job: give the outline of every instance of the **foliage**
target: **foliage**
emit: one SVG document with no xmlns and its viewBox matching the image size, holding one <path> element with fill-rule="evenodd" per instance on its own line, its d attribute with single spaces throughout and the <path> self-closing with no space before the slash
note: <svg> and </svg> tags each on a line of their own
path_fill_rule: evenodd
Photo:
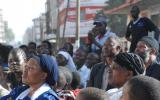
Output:
<svg viewBox="0 0 160 100">
<path fill-rule="evenodd" d="M 105 9 L 111 9 L 116 7 L 124 3 L 126 0 L 110 0 L 105 3 L 107 3 L 107 7 L 106 5 Z"/>
<path fill-rule="evenodd" d="M 122 14 L 113 14 L 109 15 L 105 15 L 107 16 L 108 23 L 108 26 L 112 28 L 110 29 L 118 35 L 118 36 L 123 37 L 125 35 L 126 27 L 127 16 Z M 123 2 L 124 4 L 126 0 L 109 0 L 105 3 L 107 3 L 107 6 L 104 8 L 107 10 L 115 8 L 123 4 Z"/>
<path fill-rule="evenodd" d="M 123 37 L 125 35 L 126 29 L 126 25 L 127 21 L 126 23 L 127 19 L 126 21 L 127 17 L 128 16 L 121 14 L 114 14 L 112 15 L 107 15 L 108 21 L 108 26 L 112 28 L 110 29 L 118 35 L 118 36 Z"/>
</svg>

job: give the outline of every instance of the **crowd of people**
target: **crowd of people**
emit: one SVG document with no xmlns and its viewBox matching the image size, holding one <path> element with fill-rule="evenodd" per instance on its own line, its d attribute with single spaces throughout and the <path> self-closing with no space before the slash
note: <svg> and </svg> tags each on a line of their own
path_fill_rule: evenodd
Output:
<svg viewBox="0 0 160 100">
<path fill-rule="evenodd" d="M 103 17 L 98 17 L 94 22 L 95 27 L 88 33 L 89 41 L 90 39 L 89 46 L 80 46 L 77 50 L 73 51 L 73 45 L 67 42 L 57 51 L 53 50 L 53 45 L 48 41 L 44 41 L 39 45 L 33 42 L 28 43 L 28 45 L 22 45 L 17 48 L 10 46 L 0 44 L 0 100 L 160 100 L 160 71 L 159 44 L 157 40 L 156 40 L 159 35 L 159 31 L 157 27 L 147 18 L 139 18 L 138 16 L 140 12 L 139 8 L 135 6 L 131 8 L 131 13 L 133 20 L 129 24 L 127 28 L 126 37 L 127 40 L 131 41 L 131 47 L 129 51 L 124 51 L 124 50 L 120 42 L 120 38 L 114 33 L 106 29 L 107 25 L 107 20 Z M 156 38 L 148 36 L 148 31 L 156 31 Z"/>
</svg>

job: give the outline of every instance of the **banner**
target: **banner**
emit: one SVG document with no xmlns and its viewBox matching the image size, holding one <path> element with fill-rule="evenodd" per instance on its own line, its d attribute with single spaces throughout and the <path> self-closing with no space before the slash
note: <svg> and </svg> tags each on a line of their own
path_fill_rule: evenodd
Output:
<svg viewBox="0 0 160 100">
<path fill-rule="evenodd" d="M 86 37 L 88 35 L 88 31 L 92 29 L 93 27 L 93 19 L 98 11 L 103 9 L 102 8 L 104 7 L 106 0 L 80 0 L 80 6 L 81 4 L 80 11 L 81 9 L 80 16 L 80 36 Z M 68 10 L 68 15 L 66 24 L 65 37 L 75 37 L 76 27 L 76 0 L 70 0 L 70 6 Z M 60 12 L 60 36 L 62 36 L 63 32 L 64 24 L 65 22 L 64 21 L 66 16 L 66 12 L 67 2 L 69 0 L 63 0 L 63 3 L 61 3 Z"/>
</svg>

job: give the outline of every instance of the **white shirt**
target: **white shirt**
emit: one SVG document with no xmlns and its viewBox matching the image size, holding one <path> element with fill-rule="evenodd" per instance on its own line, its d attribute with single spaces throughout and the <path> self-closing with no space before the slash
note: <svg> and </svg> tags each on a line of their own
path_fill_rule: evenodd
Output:
<svg viewBox="0 0 160 100">
<path fill-rule="evenodd" d="M 90 73 L 90 69 L 86 67 L 88 66 L 84 65 L 78 70 L 78 72 L 80 75 L 81 80 L 80 85 L 83 85 L 81 86 L 86 87 L 87 83 L 88 78 L 89 80 Z"/>
<path fill-rule="evenodd" d="M 118 89 L 119 88 L 114 88 L 107 91 L 107 92 L 109 96 L 109 100 L 120 100 L 120 98 L 122 95 L 122 88 Z"/>
<path fill-rule="evenodd" d="M 113 36 L 113 37 L 117 35 L 109 30 L 111 29 L 108 29 L 107 31 L 101 39 L 98 38 L 99 36 L 100 35 L 96 36 L 96 38 L 95 38 L 98 43 L 102 46 L 103 46 L 106 41 L 109 37 Z M 93 51 L 101 49 L 98 47 L 94 44 L 92 44 L 92 49 Z"/>
<path fill-rule="evenodd" d="M 9 92 L 9 91 L 3 87 L 2 86 L 1 84 L 0 87 L 0 96 L 4 96 L 10 93 Z"/>
<path fill-rule="evenodd" d="M 104 70 L 103 76 L 102 80 L 103 78 L 102 83 L 102 89 L 105 90 L 106 90 L 108 83 L 108 79 L 109 73 L 108 72 L 109 68 L 107 66 Z"/>
</svg>

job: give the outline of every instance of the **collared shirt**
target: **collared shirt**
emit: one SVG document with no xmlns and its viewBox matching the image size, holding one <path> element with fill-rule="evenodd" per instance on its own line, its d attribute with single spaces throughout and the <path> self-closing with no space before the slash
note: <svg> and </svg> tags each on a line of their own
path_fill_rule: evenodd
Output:
<svg viewBox="0 0 160 100">
<path fill-rule="evenodd" d="M 9 91 L 3 87 L 2 86 L 1 84 L 0 86 L 0 97 L 4 96 L 9 94 Z"/>
<path fill-rule="evenodd" d="M 108 70 L 109 70 L 107 66 L 104 70 L 102 83 L 102 89 L 105 90 L 106 90 L 108 83 L 108 77 L 109 75 Z"/>
<path fill-rule="evenodd" d="M 38 89 L 37 89 L 31 97 L 27 95 L 29 91 L 28 90 L 29 86 L 23 86 L 16 88 L 15 88 L 7 95 L 0 98 L 0 100 L 59 100 L 59 98 L 57 94 L 53 91 L 54 90 L 50 88 L 50 86 L 45 83 Z"/>
<path fill-rule="evenodd" d="M 98 39 L 99 35 L 95 37 L 97 38 L 95 38 L 98 43 L 102 46 L 103 46 L 105 42 L 108 38 L 112 36 L 116 36 L 116 34 L 112 32 L 108 29 L 107 31 L 102 38 L 99 39 L 99 37 Z M 101 49 L 98 47 L 94 44 L 92 44 L 92 51 L 95 51 Z"/>
<path fill-rule="evenodd" d="M 90 73 L 90 69 L 86 67 L 88 66 L 84 65 L 78 70 L 78 72 L 80 75 L 81 79 L 81 83 L 79 84 L 83 87 L 86 87 L 87 83 L 87 82 L 89 79 Z"/>
<path fill-rule="evenodd" d="M 37 89 L 31 97 L 31 100 L 35 100 L 35 99 L 39 97 L 37 96 L 39 96 L 45 92 L 50 90 L 51 89 L 49 85 L 45 83 L 41 86 L 41 87 Z M 26 97 L 29 93 L 29 88 L 27 89 L 20 94 L 16 99 L 17 100 L 21 99 L 19 100 L 21 100 Z"/>
</svg>

